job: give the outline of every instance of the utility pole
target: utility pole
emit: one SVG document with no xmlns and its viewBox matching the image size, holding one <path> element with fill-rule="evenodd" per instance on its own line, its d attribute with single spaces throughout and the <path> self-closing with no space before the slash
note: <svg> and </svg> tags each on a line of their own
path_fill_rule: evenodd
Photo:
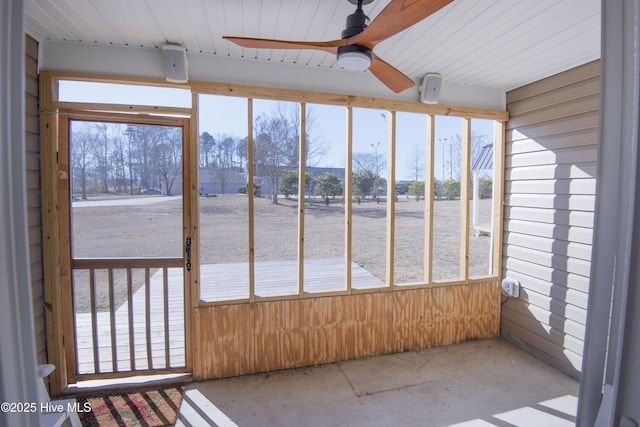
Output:
<svg viewBox="0 0 640 427">
<path fill-rule="evenodd" d="M 452 180 L 452 150 L 452 146 L 453 145 L 449 144 L 450 158 L 450 163 L 449 167 L 450 171 L 450 180 Z"/>
</svg>

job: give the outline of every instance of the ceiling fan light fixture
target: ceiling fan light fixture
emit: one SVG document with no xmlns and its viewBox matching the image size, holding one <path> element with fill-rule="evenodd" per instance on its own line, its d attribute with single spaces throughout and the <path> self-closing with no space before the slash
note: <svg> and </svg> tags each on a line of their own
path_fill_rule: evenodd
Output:
<svg viewBox="0 0 640 427">
<path fill-rule="evenodd" d="M 344 68 L 348 70 L 359 71 L 367 70 L 370 66 L 372 61 L 372 51 L 365 47 L 358 45 L 349 45 L 338 48 L 337 59 L 339 64 Z"/>
</svg>

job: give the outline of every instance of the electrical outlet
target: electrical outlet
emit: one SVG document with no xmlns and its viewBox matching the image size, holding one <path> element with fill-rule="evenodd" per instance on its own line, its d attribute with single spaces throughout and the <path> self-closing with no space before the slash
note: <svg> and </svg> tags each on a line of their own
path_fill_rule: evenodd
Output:
<svg viewBox="0 0 640 427">
<path fill-rule="evenodd" d="M 520 290 L 520 284 L 517 280 L 506 278 L 502 280 L 502 291 L 504 295 L 511 297 L 518 298 Z"/>
</svg>

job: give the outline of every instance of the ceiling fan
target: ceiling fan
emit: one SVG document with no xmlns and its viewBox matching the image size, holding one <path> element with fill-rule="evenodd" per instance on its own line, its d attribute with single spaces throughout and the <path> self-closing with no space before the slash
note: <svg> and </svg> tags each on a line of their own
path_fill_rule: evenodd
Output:
<svg viewBox="0 0 640 427">
<path fill-rule="evenodd" d="M 353 70 L 368 70 L 383 83 L 393 91 L 399 93 L 414 86 L 414 82 L 400 71 L 372 53 L 374 48 L 379 43 L 421 21 L 453 1 L 454 0 L 392 0 L 371 22 L 362 10 L 362 6 L 370 3 L 374 0 L 347 0 L 351 3 L 357 5 L 356 11 L 347 17 L 346 28 L 341 35 L 341 39 L 321 42 L 305 41 L 293 41 L 227 36 L 223 38 L 244 47 L 251 48 L 286 49 L 308 49 L 325 51 L 337 55 L 337 60 L 343 68 Z"/>
</svg>

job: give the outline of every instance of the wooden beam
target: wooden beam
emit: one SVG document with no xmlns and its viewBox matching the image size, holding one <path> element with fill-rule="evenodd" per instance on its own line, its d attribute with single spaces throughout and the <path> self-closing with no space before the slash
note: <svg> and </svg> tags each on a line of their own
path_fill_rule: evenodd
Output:
<svg viewBox="0 0 640 427">
<path fill-rule="evenodd" d="M 69 178 L 71 173 L 69 161 L 70 155 L 69 149 L 70 125 L 68 117 L 58 117 L 59 132 L 57 136 L 58 147 L 56 172 L 54 180 L 56 186 L 57 206 L 56 212 L 58 227 L 58 246 L 56 251 L 59 265 L 59 279 L 57 292 L 60 292 L 65 355 L 67 367 L 67 381 L 75 384 L 77 371 L 75 344 L 75 334 L 73 296 L 73 282 L 71 262 L 71 227 L 70 220 L 71 200 Z"/>
<path fill-rule="evenodd" d="M 352 179 L 353 175 L 352 173 L 353 167 L 352 160 L 353 138 L 353 107 L 346 107 L 346 134 L 345 173 L 344 184 L 345 220 L 345 249 L 345 288 L 350 295 L 352 289 L 351 285 L 352 279 L 351 262 L 352 264 L 352 198 L 353 188 Z"/>
<path fill-rule="evenodd" d="M 172 115 L 190 117 L 192 110 L 191 108 L 170 107 L 158 106 L 133 105 L 119 104 L 91 103 L 66 102 L 57 102 L 52 105 L 54 109 L 79 111 L 98 112 L 104 113 L 106 112 L 129 113 L 143 114 Z"/>
<path fill-rule="evenodd" d="M 465 118 L 462 120 L 461 151 L 460 180 L 460 231 L 461 235 L 460 246 L 460 279 L 466 281 L 469 277 L 469 224 L 470 202 L 470 179 L 471 157 L 471 118 Z"/>
<path fill-rule="evenodd" d="M 434 177 L 435 149 L 435 115 L 426 115 L 426 122 L 425 173 L 425 208 L 424 217 L 425 221 L 424 240 L 424 281 L 428 284 L 432 283 L 433 243 L 433 210 L 435 193 L 434 188 L 435 179 Z"/>
<path fill-rule="evenodd" d="M 427 104 L 415 102 L 393 100 L 378 98 L 304 91 L 296 90 L 269 88 L 254 86 L 207 82 L 191 82 L 191 89 L 197 93 L 267 99 L 298 102 L 315 103 L 352 107 L 373 108 L 394 111 L 399 111 L 457 117 L 469 117 L 503 121 L 507 121 L 509 117 L 508 112 L 495 110 Z"/>
<path fill-rule="evenodd" d="M 504 204 L 503 206 L 504 192 L 504 180 L 505 175 L 504 171 L 505 159 L 505 123 L 496 121 L 494 124 L 494 164 L 492 218 L 492 276 L 502 277 L 502 251 L 503 225 Z"/>
<path fill-rule="evenodd" d="M 254 172 L 253 168 L 254 160 L 254 146 L 253 123 L 253 99 L 248 97 L 247 102 L 247 162 L 248 168 L 247 179 L 248 217 L 248 240 L 249 252 L 248 256 L 249 268 L 249 298 L 250 302 L 255 302 L 255 245 L 254 222 Z"/>
<path fill-rule="evenodd" d="M 198 95 L 192 94 L 192 117 L 182 119 L 183 173 L 183 243 L 186 243 L 186 238 L 191 237 L 191 271 L 187 271 L 183 253 L 184 291 L 183 295 L 184 303 L 185 364 L 187 370 L 191 371 L 193 367 L 193 309 L 199 304 L 200 296 L 200 262 L 199 205 L 199 166 L 198 162 L 199 136 L 198 116 L 199 106 Z M 168 285 L 167 278 L 167 267 L 165 264 L 164 268 L 165 290 Z M 165 324 L 166 334 L 164 340 L 168 340 L 168 321 Z M 164 343 L 168 347 L 168 341 Z"/>
<path fill-rule="evenodd" d="M 393 287 L 394 281 L 394 266 L 395 252 L 394 248 L 395 240 L 395 186 L 396 164 L 396 111 L 389 111 L 386 117 L 387 123 L 387 150 L 388 154 L 387 169 L 387 193 L 386 198 L 387 202 L 386 211 L 386 227 L 387 231 L 386 236 L 386 286 Z"/>
<path fill-rule="evenodd" d="M 298 190 L 298 228 L 297 232 L 298 238 L 298 246 L 297 250 L 298 264 L 298 294 L 301 298 L 304 294 L 304 224 L 305 202 L 305 185 L 306 163 L 306 103 L 299 103 L 299 110 L 299 147 Z"/>
<path fill-rule="evenodd" d="M 52 397 L 61 395 L 67 385 L 67 367 L 64 350 L 62 313 L 60 289 L 60 270 L 58 261 L 59 241 L 59 229 L 58 225 L 56 176 L 57 170 L 57 116 L 53 113 L 47 114 L 46 111 L 53 111 L 53 102 L 57 101 L 53 80 L 47 71 L 41 71 L 39 79 L 40 125 L 40 137 L 41 155 L 40 159 L 41 181 L 42 230 L 43 238 L 43 270 L 48 363 L 56 364 L 56 369 L 49 378 L 50 392 Z"/>
<path fill-rule="evenodd" d="M 421 103 L 351 95 L 301 91 L 281 88 L 272 88 L 215 82 L 193 81 L 182 84 L 170 83 L 163 79 L 113 75 L 94 73 L 84 73 L 57 71 L 53 71 L 49 74 L 56 80 L 87 81 L 92 82 L 167 87 L 191 90 L 196 93 L 266 99 L 275 99 L 285 101 L 312 103 L 357 107 L 382 109 L 448 116 L 481 118 L 502 121 L 506 121 L 510 118 L 508 112 L 504 111 Z"/>
</svg>

